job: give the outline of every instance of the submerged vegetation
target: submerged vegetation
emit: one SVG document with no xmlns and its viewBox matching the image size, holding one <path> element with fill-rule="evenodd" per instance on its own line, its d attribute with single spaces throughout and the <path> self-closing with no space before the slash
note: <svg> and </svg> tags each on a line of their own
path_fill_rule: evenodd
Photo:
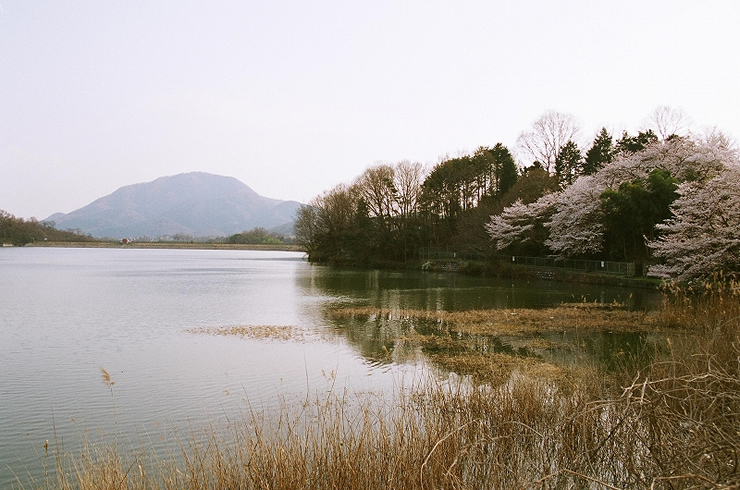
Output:
<svg viewBox="0 0 740 490">
<path fill-rule="evenodd" d="M 362 354 L 379 362 L 407 362 L 422 353 L 423 357 L 442 372 L 468 376 L 478 383 L 499 384 L 506 383 L 513 372 L 539 377 L 558 378 L 585 367 L 592 368 L 598 363 L 601 369 L 609 370 L 627 363 L 633 364 L 652 357 L 655 351 L 661 348 L 654 335 L 661 330 L 654 315 L 628 310 L 617 304 L 578 303 L 540 309 L 503 309 L 456 311 L 396 310 L 369 308 L 339 308 L 329 312 L 329 317 L 336 320 L 355 343 L 366 345 L 359 337 L 374 331 L 373 337 L 379 337 L 380 347 L 366 349 Z"/>
<path fill-rule="evenodd" d="M 164 456 L 134 449 L 129 455 L 117 444 L 85 447 L 81 454 L 51 454 L 44 488 L 278 488 L 412 488 L 736 488 L 740 483 L 740 360 L 740 287 L 730 280 L 696 288 L 667 290 L 660 310 L 652 314 L 628 312 L 617 307 L 572 306 L 536 312 L 525 310 L 441 314 L 363 309 L 341 309 L 333 312 L 342 319 L 410 321 L 435 326 L 408 334 L 435 360 L 431 342 L 458 349 L 458 365 L 441 366 L 453 371 L 477 370 L 484 375 L 421 378 L 411 386 L 400 386 L 391 394 L 355 394 L 335 388 L 295 403 L 286 401 L 275 414 L 248 408 L 241 419 L 230 419 L 228 427 L 211 427 L 172 442 L 176 452 Z M 664 348 L 646 362 L 625 362 L 620 368 L 606 372 L 596 365 L 576 368 L 557 366 L 513 354 L 474 352 L 463 332 L 478 335 L 564 327 L 580 323 L 607 330 L 633 327 L 674 331 Z M 111 379 L 105 385 L 113 391 Z"/>
<path fill-rule="evenodd" d="M 283 340 L 302 341 L 307 339 L 309 335 L 306 331 L 297 327 L 289 325 L 246 325 L 244 326 L 204 327 L 200 328 L 188 329 L 188 333 L 225 336 L 233 336 L 264 340 Z"/>
<path fill-rule="evenodd" d="M 647 314 L 643 312 L 628 311 L 619 305 L 606 305 L 598 303 L 563 304 L 559 307 L 536 309 L 498 309 L 455 311 L 405 310 L 382 309 L 363 307 L 359 308 L 340 308 L 332 310 L 329 314 L 338 318 L 362 318 L 368 320 L 407 320 L 422 321 L 428 325 L 432 322 L 439 330 L 449 333 L 484 334 L 488 335 L 553 331 L 561 331 L 565 329 L 594 329 L 609 330 L 632 331 L 639 328 L 647 329 L 652 327 L 653 319 Z"/>
</svg>

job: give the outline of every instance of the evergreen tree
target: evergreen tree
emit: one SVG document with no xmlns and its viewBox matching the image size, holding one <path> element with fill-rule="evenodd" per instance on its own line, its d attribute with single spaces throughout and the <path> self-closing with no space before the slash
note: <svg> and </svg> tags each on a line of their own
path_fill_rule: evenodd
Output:
<svg viewBox="0 0 740 490">
<path fill-rule="evenodd" d="M 564 188 L 572 184 L 575 180 L 582 172 L 582 157 L 579 147 L 570 139 L 566 144 L 561 147 L 555 161 L 555 171 L 557 180 L 560 188 Z"/>
<path fill-rule="evenodd" d="M 518 176 L 518 168 L 511 153 L 507 147 L 501 143 L 497 143 L 494 147 L 489 150 L 494 159 L 497 179 L 496 194 L 500 196 L 504 195 L 517 182 Z"/>
<path fill-rule="evenodd" d="M 593 175 L 607 164 L 611 162 L 614 154 L 614 146 L 612 137 L 604 127 L 596 137 L 591 148 L 587 151 L 583 167 L 583 175 Z"/>
<path fill-rule="evenodd" d="M 639 132 L 637 136 L 631 136 L 624 130 L 622 137 L 616 142 L 615 153 L 636 153 L 644 149 L 649 145 L 660 140 L 651 128 L 647 130 Z"/>
<path fill-rule="evenodd" d="M 623 183 L 616 189 L 608 189 L 601 194 L 604 229 L 604 254 L 614 260 L 645 260 L 649 255 L 646 240 L 654 240 L 656 225 L 670 217 L 670 205 L 676 198 L 677 181 L 666 169 L 654 169 L 649 175 L 646 182 L 641 179 Z"/>
</svg>

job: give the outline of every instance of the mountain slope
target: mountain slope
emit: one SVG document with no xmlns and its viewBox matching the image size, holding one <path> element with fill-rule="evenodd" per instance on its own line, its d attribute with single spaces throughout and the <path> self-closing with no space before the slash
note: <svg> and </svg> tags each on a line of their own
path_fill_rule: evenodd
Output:
<svg viewBox="0 0 740 490">
<path fill-rule="evenodd" d="M 57 213 L 43 221 L 55 221 L 57 229 L 79 229 L 96 237 L 156 237 L 183 234 L 195 236 L 227 236 L 257 227 L 272 228 L 292 223 L 300 203 L 293 201 L 282 201 L 263 197 L 235 178 L 220 176 L 199 172 L 193 172 L 167 177 L 162 177 L 151 182 L 126 186 L 79 209 L 66 214 Z"/>
</svg>

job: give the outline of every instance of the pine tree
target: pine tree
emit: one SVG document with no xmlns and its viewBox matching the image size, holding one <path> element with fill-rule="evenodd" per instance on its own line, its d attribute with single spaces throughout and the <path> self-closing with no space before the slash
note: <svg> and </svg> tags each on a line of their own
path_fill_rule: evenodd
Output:
<svg viewBox="0 0 740 490">
<path fill-rule="evenodd" d="M 582 172 L 582 157 L 579 147 L 570 139 L 566 144 L 561 147 L 555 161 L 555 172 L 560 188 L 564 188 L 572 184 Z"/>
<path fill-rule="evenodd" d="M 583 175 L 592 175 L 612 161 L 614 153 L 614 149 L 613 138 L 604 127 L 596 137 L 591 148 L 587 151 L 583 167 Z"/>
</svg>

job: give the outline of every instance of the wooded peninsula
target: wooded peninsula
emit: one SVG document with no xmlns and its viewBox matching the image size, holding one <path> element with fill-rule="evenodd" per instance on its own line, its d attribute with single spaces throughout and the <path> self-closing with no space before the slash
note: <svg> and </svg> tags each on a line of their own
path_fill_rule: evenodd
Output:
<svg viewBox="0 0 740 490">
<path fill-rule="evenodd" d="M 683 114 L 661 107 L 653 115 L 654 126 L 632 135 L 625 132 L 616 140 L 605 127 L 597 133 L 590 147 L 584 150 L 575 141 L 580 131 L 572 116 L 549 111 L 517 139 L 518 154 L 530 161 L 517 164 L 511 151 L 501 143 L 452 158 L 444 157 L 428 172 L 422 164 L 407 161 L 371 166 L 350 184 L 340 184 L 318 196 L 299 210 L 295 225 L 296 242 L 304 247 L 311 262 L 371 266 L 417 262 L 423 250 L 447 250 L 485 262 L 495 261 L 497 256 L 524 256 L 633 262 L 638 276 L 648 271 L 682 280 L 740 271 L 740 169 L 737 148 L 718 131 L 699 137 L 683 130 Z"/>
</svg>

